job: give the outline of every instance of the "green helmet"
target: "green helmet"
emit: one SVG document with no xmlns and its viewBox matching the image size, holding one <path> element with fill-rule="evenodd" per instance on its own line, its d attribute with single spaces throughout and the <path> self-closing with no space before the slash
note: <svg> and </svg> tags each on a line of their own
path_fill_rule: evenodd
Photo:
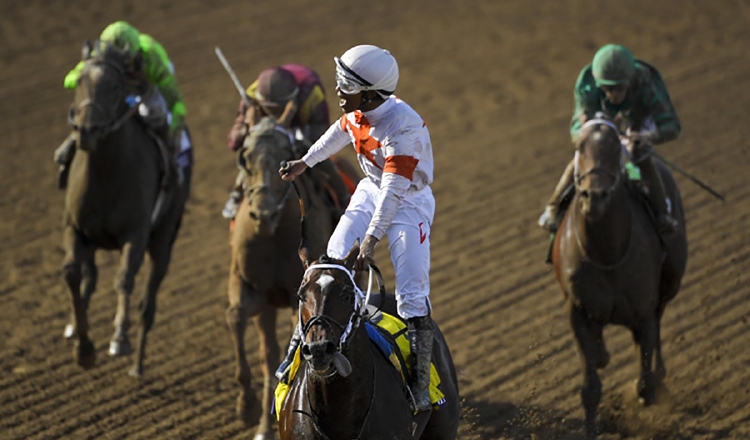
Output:
<svg viewBox="0 0 750 440">
<path fill-rule="evenodd" d="M 140 35 L 138 30 L 128 23 L 124 21 L 118 21 L 106 27 L 100 36 L 100 40 L 104 45 L 111 44 L 121 49 L 127 50 L 130 57 L 134 59 L 140 51 Z"/>
<path fill-rule="evenodd" d="M 592 64 L 592 72 L 597 86 L 626 84 L 635 72 L 635 60 L 631 52 L 623 46 L 614 44 L 608 44 L 599 49 L 595 55 Z"/>
</svg>

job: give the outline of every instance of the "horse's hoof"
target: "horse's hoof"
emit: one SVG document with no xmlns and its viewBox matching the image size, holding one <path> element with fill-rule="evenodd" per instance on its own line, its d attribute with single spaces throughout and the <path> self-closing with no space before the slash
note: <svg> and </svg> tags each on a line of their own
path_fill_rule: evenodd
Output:
<svg viewBox="0 0 750 440">
<path fill-rule="evenodd" d="M 89 369 L 95 366 L 95 347 L 90 339 L 86 338 L 87 339 L 77 340 L 74 347 L 74 357 L 77 364 L 84 369 Z"/>
<path fill-rule="evenodd" d="M 246 398 L 244 394 L 242 393 L 238 396 L 236 410 L 238 419 L 243 422 L 247 426 L 252 426 L 256 424 L 260 417 L 259 405 L 255 397 L 251 395 L 250 397 Z"/>
<path fill-rule="evenodd" d="M 649 389 L 642 383 L 640 379 L 636 379 L 634 382 L 634 388 L 638 403 L 642 406 L 648 406 L 652 405 L 655 401 L 655 389 Z"/>
<path fill-rule="evenodd" d="M 133 352 L 132 346 L 127 338 L 119 340 L 112 340 L 110 343 L 108 352 L 110 356 L 124 356 L 132 354 Z"/>
<path fill-rule="evenodd" d="M 77 333 L 73 324 L 67 324 L 64 330 L 64 331 L 63 335 L 65 339 L 71 339 L 77 336 Z"/>
<path fill-rule="evenodd" d="M 139 379 L 143 377 L 143 368 L 139 366 L 136 365 L 131 368 L 128 373 L 129 376 L 132 377 Z"/>
</svg>

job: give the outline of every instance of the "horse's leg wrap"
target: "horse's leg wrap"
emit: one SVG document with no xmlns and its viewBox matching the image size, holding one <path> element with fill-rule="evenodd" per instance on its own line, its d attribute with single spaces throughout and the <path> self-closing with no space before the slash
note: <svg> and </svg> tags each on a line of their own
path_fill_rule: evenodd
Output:
<svg viewBox="0 0 750 440">
<path fill-rule="evenodd" d="M 430 370 L 434 333 L 433 324 L 430 316 L 408 318 L 407 325 L 409 338 L 412 355 L 412 370 L 413 374 L 411 388 L 414 399 L 414 411 L 425 411 L 431 409 L 432 404 L 429 396 Z"/>
<path fill-rule="evenodd" d="M 286 355 L 277 370 L 275 375 L 280 381 L 289 384 L 289 371 L 294 358 L 294 356 L 301 342 L 302 337 L 300 327 L 296 326 L 291 338 Z"/>
</svg>

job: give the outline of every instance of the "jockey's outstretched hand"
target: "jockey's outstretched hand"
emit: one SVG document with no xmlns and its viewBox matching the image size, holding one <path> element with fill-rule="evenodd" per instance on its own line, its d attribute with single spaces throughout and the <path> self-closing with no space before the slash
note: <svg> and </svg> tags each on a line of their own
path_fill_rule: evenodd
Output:
<svg viewBox="0 0 750 440">
<path fill-rule="evenodd" d="M 286 181 L 291 181 L 304 172 L 308 167 L 306 163 L 302 160 L 296 160 L 287 162 L 285 166 L 283 166 L 279 169 L 279 173 L 282 179 Z"/>
<path fill-rule="evenodd" d="M 361 245 L 359 255 L 358 255 L 355 267 L 357 271 L 363 271 L 368 269 L 370 264 L 375 264 L 374 255 L 374 250 L 379 240 L 371 235 L 366 235 L 364 240 Z"/>
</svg>

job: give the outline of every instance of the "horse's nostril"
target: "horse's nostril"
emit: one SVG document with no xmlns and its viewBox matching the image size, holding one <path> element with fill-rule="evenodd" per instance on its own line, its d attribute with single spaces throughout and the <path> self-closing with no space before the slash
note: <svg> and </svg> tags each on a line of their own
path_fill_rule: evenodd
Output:
<svg viewBox="0 0 750 440">
<path fill-rule="evenodd" d="M 309 345 L 305 344 L 304 343 L 301 349 L 301 353 L 304 358 L 308 358 L 309 359 L 312 355 Z"/>
<path fill-rule="evenodd" d="M 258 220 L 258 214 L 254 211 L 250 211 L 249 214 L 250 218 L 252 218 L 254 220 Z"/>
<path fill-rule="evenodd" d="M 337 351 L 337 347 L 333 343 L 329 342 L 327 342 L 325 349 L 326 354 L 328 355 L 332 355 Z"/>
<path fill-rule="evenodd" d="M 588 198 L 590 195 L 589 191 L 587 190 L 582 190 L 581 193 L 581 197 Z"/>
</svg>

